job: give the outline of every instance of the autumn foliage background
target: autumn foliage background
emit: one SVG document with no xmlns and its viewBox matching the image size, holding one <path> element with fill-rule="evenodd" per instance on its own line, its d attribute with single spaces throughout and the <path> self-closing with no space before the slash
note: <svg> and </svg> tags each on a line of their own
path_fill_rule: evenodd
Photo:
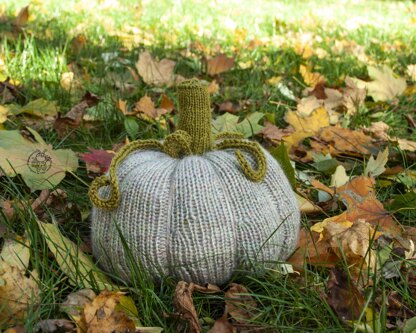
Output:
<svg viewBox="0 0 416 333">
<path fill-rule="evenodd" d="M 416 5 L 410 1 L 248 1 L 212 2 L 196 1 L 74 1 L 69 3 L 53 1 L 0 1 L 0 331 L 13 332 L 126 332 L 184 332 L 281 332 L 300 331 L 327 332 L 416 332 L 416 315 Z M 135 285 L 129 286 L 117 277 L 99 271 L 91 256 L 88 187 L 94 178 L 106 172 L 116 151 L 134 139 L 161 139 L 174 130 L 177 120 L 176 83 L 194 76 L 206 82 L 213 102 L 212 132 L 235 131 L 264 145 L 282 165 L 296 192 L 303 223 L 297 251 L 286 263 L 275 263 L 274 269 L 253 266 L 251 271 L 240 270 L 226 286 L 199 286 L 165 279 L 156 286 L 137 263 Z"/>
</svg>

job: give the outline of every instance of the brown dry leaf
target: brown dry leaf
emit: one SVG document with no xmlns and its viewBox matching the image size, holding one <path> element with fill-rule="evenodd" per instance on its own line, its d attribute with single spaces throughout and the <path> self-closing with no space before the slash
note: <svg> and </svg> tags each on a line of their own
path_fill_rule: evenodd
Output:
<svg viewBox="0 0 416 333">
<path fill-rule="evenodd" d="M 161 109 L 165 110 L 165 113 L 169 113 L 173 111 L 174 109 L 174 104 L 172 100 L 165 94 L 162 94 L 162 96 L 160 104 L 159 109 Z"/>
<path fill-rule="evenodd" d="M 213 326 L 208 332 L 209 333 L 236 333 L 237 331 L 237 329 L 228 321 L 227 316 L 225 313 L 220 319 L 216 320 Z"/>
<path fill-rule="evenodd" d="M 175 291 L 173 303 L 175 308 L 181 319 L 185 320 L 189 322 L 188 331 L 190 333 L 201 333 L 201 328 L 195 308 L 193 302 L 192 295 L 194 287 L 193 283 L 188 284 L 187 282 L 181 281 L 177 285 Z"/>
<path fill-rule="evenodd" d="M 319 233 L 309 231 L 302 228 L 300 231 L 297 249 L 288 260 L 288 263 L 292 264 L 295 269 L 299 270 L 303 270 L 305 264 L 312 264 L 317 266 L 328 267 L 333 267 L 339 260 L 337 256 L 330 250 L 330 245 L 326 242 L 319 241 Z"/>
<path fill-rule="evenodd" d="M 135 322 L 125 313 L 119 308 L 125 293 L 120 292 L 115 292 L 103 291 L 90 303 L 85 303 L 83 317 L 87 328 L 87 332 L 92 333 L 114 333 L 135 332 Z"/>
<path fill-rule="evenodd" d="M 302 213 L 307 215 L 309 214 L 313 214 L 317 213 L 322 212 L 322 209 L 318 206 L 316 205 L 306 198 L 302 196 L 301 196 L 297 193 L 295 193 L 296 198 L 298 203 L 298 206 L 301 212 Z"/>
<path fill-rule="evenodd" d="M 145 95 L 137 102 L 136 103 L 134 107 L 134 112 L 136 113 L 140 112 L 143 113 L 153 119 L 156 118 L 157 114 L 155 107 L 155 105 L 151 98 L 146 95 Z"/>
<path fill-rule="evenodd" d="M 376 253 L 371 247 L 372 242 L 378 238 L 382 233 L 375 231 L 371 226 L 371 225 L 363 220 L 359 220 L 354 223 L 348 221 L 340 222 L 328 221 L 323 228 L 322 233 L 323 237 L 322 241 L 328 242 L 333 252 L 337 254 L 340 259 L 344 257 L 349 265 L 356 265 L 356 267 L 361 267 L 363 260 L 372 272 L 376 267 Z"/>
<path fill-rule="evenodd" d="M 253 311 L 258 307 L 255 301 L 244 286 L 236 283 L 231 283 L 230 288 L 226 291 L 225 295 L 225 299 L 226 307 L 225 313 L 228 313 L 232 318 L 241 323 L 245 323 L 249 321 L 254 315 Z"/>
<path fill-rule="evenodd" d="M 139 56 L 138 62 L 136 63 L 136 67 L 140 76 L 146 84 L 159 87 L 166 86 L 172 86 L 175 82 L 175 76 L 173 72 L 176 64 L 174 61 L 166 59 L 159 61 L 154 60 L 150 53 L 147 51 L 143 51 Z"/>
<path fill-rule="evenodd" d="M 231 102 L 232 101 L 225 101 L 219 105 L 219 111 L 228 112 L 233 114 L 237 113 L 240 109 L 240 106 Z"/>
<path fill-rule="evenodd" d="M 123 113 L 123 115 L 127 116 L 130 115 L 134 115 L 137 113 L 135 112 L 130 112 L 128 109 L 127 102 L 123 100 L 119 99 L 118 99 L 116 103 L 116 106 L 119 111 Z"/>
<path fill-rule="evenodd" d="M 213 58 L 208 59 L 207 62 L 207 71 L 210 76 L 212 76 L 220 74 L 229 70 L 234 66 L 235 61 L 234 57 L 228 57 L 224 54 L 221 54 Z"/>
<path fill-rule="evenodd" d="M 308 96 L 301 99 L 299 101 L 297 105 L 297 113 L 302 117 L 309 117 L 313 111 L 317 109 L 322 107 L 322 102 L 312 95 L 313 96 Z"/>
<path fill-rule="evenodd" d="M 381 121 L 379 121 L 371 124 L 371 126 L 367 129 L 368 128 L 364 128 L 364 131 L 373 134 L 375 138 L 380 139 L 386 141 L 389 139 L 388 131 L 390 128 L 390 126 L 385 123 Z"/>
<path fill-rule="evenodd" d="M 18 27 L 22 27 L 22 26 L 26 25 L 27 22 L 29 18 L 29 5 L 25 6 L 26 7 L 21 8 L 15 20 L 14 25 Z"/>
<path fill-rule="evenodd" d="M 416 150 L 416 143 L 415 141 L 411 141 L 406 139 L 397 139 L 397 143 L 398 143 L 400 149 L 402 150 L 406 150 L 411 152 L 415 152 Z"/>
<path fill-rule="evenodd" d="M 6 106 L 0 105 L 0 125 L 7 121 L 7 117 L 8 113 L 9 113 L 8 108 L 4 107 Z"/>
<path fill-rule="evenodd" d="M 409 77 L 410 77 L 412 81 L 416 82 L 416 64 L 409 64 L 407 67 L 407 68 L 406 72 Z"/>
<path fill-rule="evenodd" d="M 332 308 L 338 316 L 338 317 L 344 321 L 349 320 L 358 320 L 365 305 L 365 300 L 362 295 L 346 272 L 338 268 L 333 268 L 330 273 L 329 279 L 327 284 L 328 292 L 326 298 L 327 302 Z"/>
<path fill-rule="evenodd" d="M 346 109 L 348 115 L 355 115 L 363 104 L 367 93 L 365 89 L 359 88 L 354 81 L 354 80 L 347 76 L 345 80 L 346 87 L 343 91 L 343 95 L 342 96 L 343 100 L 342 102 Z"/>
<path fill-rule="evenodd" d="M 30 276 L 26 278 L 25 271 L 10 265 L 4 261 L 0 261 L 0 304 L 1 308 L 0 315 L 0 329 L 5 327 L 7 325 L 14 325 L 25 322 L 29 307 L 37 306 L 40 301 L 40 290 L 34 277 L 37 273 L 33 270 Z"/>
<path fill-rule="evenodd" d="M 96 295 L 91 289 L 83 289 L 76 292 L 72 293 L 67 296 L 65 300 L 60 306 L 60 310 L 65 313 L 74 321 L 80 331 L 84 332 L 88 331 L 87 330 L 87 324 L 84 317 L 84 308 L 86 304 L 90 304 L 95 299 Z"/>
<path fill-rule="evenodd" d="M 71 110 L 62 117 L 60 117 L 56 120 L 54 124 L 54 128 L 60 137 L 63 137 L 68 134 L 69 131 L 76 128 L 80 126 L 84 115 L 87 109 L 98 104 L 100 98 L 93 93 L 87 92 L 82 98 L 80 102 L 70 109 Z"/>
<path fill-rule="evenodd" d="M 300 73 L 306 85 L 313 88 L 314 87 L 318 84 L 326 81 L 325 77 L 319 73 L 315 72 L 311 72 L 310 68 L 304 65 L 300 65 L 299 69 L 299 73 Z"/>
<path fill-rule="evenodd" d="M 389 233 L 394 236 L 401 233 L 401 229 L 398 224 L 394 221 L 392 217 L 384 208 L 381 202 L 376 197 L 374 189 L 375 185 L 374 179 L 367 177 L 361 176 L 353 179 L 345 185 L 338 188 L 336 192 L 337 192 L 339 200 L 347 207 L 347 210 L 338 216 L 331 217 L 325 220 L 336 222 L 350 221 L 355 223 L 361 219 L 371 224 L 378 231 Z"/>
<path fill-rule="evenodd" d="M 366 135 L 361 131 L 356 131 L 338 126 L 332 126 L 323 128 L 319 135 L 320 142 L 311 139 L 311 145 L 314 150 L 321 152 L 324 154 L 330 153 L 334 157 L 342 154 L 346 154 L 355 156 L 368 155 L 372 152 L 368 149 L 373 147 L 373 142 L 372 138 Z"/>
<path fill-rule="evenodd" d="M 277 144 L 281 141 L 284 136 L 287 136 L 293 133 L 293 129 L 289 128 L 283 129 L 279 128 L 275 125 L 270 122 L 266 121 L 265 124 L 265 128 L 264 126 L 263 130 L 259 133 L 262 134 L 264 138 L 276 144 Z"/>
<path fill-rule="evenodd" d="M 386 101 L 394 99 L 403 94 L 407 87 L 406 80 L 400 77 L 397 77 L 389 67 L 385 65 L 381 68 L 370 66 L 367 67 L 368 72 L 369 76 L 374 81 L 367 82 L 360 80 L 356 78 L 351 78 L 356 84 L 358 88 L 363 89 L 367 89 L 369 95 L 373 97 L 374 101 Z"/>
<path fill-rule="evenodd" d="M 285 121 L 289 123 L 294 129 L 294 132 L 288 136 L 284 136 L 284 140 L 288 145 L 290 151 L 290 147 L 296 146 L 303 140 L 308 137 L 318 134 L 320 130 L 324 127 L 329 126 L 329 119 L 328 112 L 323 108 L 319 108 L 314 111 L 307 117 L 300 117 L 296 112 L 292 111 L 288 111 L 285 116 Z"/>
</svg>

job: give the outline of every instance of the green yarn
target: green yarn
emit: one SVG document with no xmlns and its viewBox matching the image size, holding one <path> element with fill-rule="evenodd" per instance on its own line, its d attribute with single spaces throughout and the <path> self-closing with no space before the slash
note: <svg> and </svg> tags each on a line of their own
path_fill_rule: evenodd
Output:
<svg viewBox="0 0 416 333">
<path fill-rule="evenodd" d="M 191 149 L 194 154 L 200 155 L 212 149 L 213 141 L 211 131 L 211 113 L 209 95 L 207 88 L 201 84 L 197 79 L 191 79 L 180 84 L 178 88 L 179 116 L 178 129 L 188 132 L 192 138 Z"/>
<path fill-rule="evenodd" d="M 252 181 L 258 182 L 263 180 L 267 171 L 266 157 L 259 144 L 243 139 L 240 133 L 223 132 L 213 137 L 211 133 L 211 115 L 209 95 L 207 88 L 196 79 L 192 79 L 183 82 L 178 86 L 179 116 L 178 130 L 174 133 L 167 136 L 163 143 L 156 140 L 139 140 L 131 142 L 122 148 L 112 160 L 109 170 L 109 174 L 97 178 L 92 182 L 88 194 L 93 204 L 101 209 L 110 210 L 117 208 L 120 200 L 120 192 L 116 172 L 118 165 L 131 153 L 138 150 L 159 150 L 174 158 L 181 158 L 190 154 L 201 155 L 211 150 L 232 149 L 237 149 L 235 154 L 243 173 Z M 99 189 L 104 186 L 110 186 L 109 197 L 104 199 L 99 194 Z M 253 169 L 241 151 L 250 154 L 256 163 L 256 170 Z M 214 144 L 214 140 L 220 142 Z"/>
</svg>

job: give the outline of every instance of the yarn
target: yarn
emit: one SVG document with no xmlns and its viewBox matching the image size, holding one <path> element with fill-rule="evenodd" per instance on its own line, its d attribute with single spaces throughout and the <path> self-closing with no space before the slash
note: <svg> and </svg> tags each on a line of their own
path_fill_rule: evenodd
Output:
<svg viewBox="0 0 416 333">
<path fill-rule="evenodd" d="M 178 130 L 160 142 L 155 140 L 138 140 L 123 147 L 114 158 L 107 175 L 97 178 L 90 187 L 89 195 L 94 205 L 92 213 L 92 242 L 94 255 L 103 268 L 131 281 L 132 273 L 119 230 L 134 257 L 156 280 L 165 275 L 186 281 L 223 284 L 246 259 L 264 263 L 285 260 L 296 246 L 300 222 L 299 212 L 296 199 L 289 183 L 280 166 L 272 156 L 257 143 L 242 138 L 237 133 L 222 133 L 216 136 L 211 135 L 211 115 L 208 91 L 196 80 L 188 80 L 178 86 L 179 113 Z"/>
</svg>

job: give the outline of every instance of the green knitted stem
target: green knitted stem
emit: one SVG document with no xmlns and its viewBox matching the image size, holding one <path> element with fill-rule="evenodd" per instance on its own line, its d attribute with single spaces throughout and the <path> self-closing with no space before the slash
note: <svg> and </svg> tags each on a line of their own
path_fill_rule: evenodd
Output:
<svg viewBox="0 0 416 333">
<path fill-rule="evenodd" d="M 182 130 L 188 133 L 192 137 L 191 146 L 191 151 L 195 154 L 201 155 L 212 149 L 213 141 L 211 133 L 211 114 L 209 94 L 206 87 L 201 84 L 196 78 L 182 82 L 178 87 L 179 115 L 178 130 Z"/>
</svg>

